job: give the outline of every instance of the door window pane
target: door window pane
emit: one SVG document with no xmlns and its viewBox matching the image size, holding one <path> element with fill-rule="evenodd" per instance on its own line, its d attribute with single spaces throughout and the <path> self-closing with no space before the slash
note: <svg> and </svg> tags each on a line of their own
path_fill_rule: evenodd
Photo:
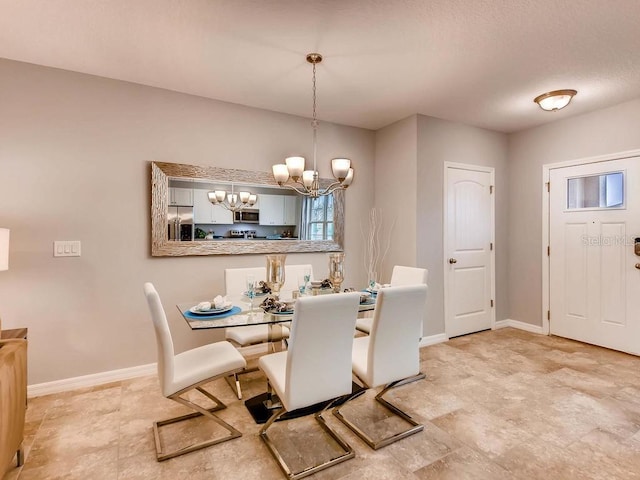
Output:
<svg viewBox="0 0 640 480">
<path fill-rule="evenodd" d="M 620 208 L 624 206 L 624 181 L 623 172 L 614 172 L 598 175 L 570 178 L 567 181 L 567 209 L 571 210 L 575 209 L 594 208 Z"/>
</svg>

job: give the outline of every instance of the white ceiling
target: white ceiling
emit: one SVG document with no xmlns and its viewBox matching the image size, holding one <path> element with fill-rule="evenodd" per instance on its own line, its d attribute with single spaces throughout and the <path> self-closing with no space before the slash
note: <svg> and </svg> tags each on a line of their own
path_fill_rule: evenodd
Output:
<svg viewBox="0 0 640 480">
<path fill-rule="evenodd" d="M 515 131 L 640 97 L 640 0 L 55 0 L 0 0 L 0 57 L 118 79 L 306 117 L 311 117 L 311 66 L 304 60 L 307 53 L 317 50 L 326 58 L 318 67 L 318 117 L 322 120 L 373 129 L 417 113 L 505 132 Z M 544 112 L 531 101 L 542 92 L 571 87 L 579 92 L 569 107 L 559 112 Z"/>
</svg>

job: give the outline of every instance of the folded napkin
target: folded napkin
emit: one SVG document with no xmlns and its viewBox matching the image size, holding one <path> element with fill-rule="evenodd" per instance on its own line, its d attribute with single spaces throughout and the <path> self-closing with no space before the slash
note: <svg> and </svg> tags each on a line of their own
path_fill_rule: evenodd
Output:
<svg viewBox="0 0 640 480">
<path fill-rule="evenodd" d="M 226 296 L 224 297 L 220 295 L 218 295 L 214 298 L 213 303 L 213 307 L 219 309 L 219 308 L 223 308 L 228 305 L 227 304 Z"/>
<path fill-rule="evenodd" d="M 200 311 L 206 311 L 211 310 L 212 307 L 211 302 L 200 302 L 195 308 L 195 310 Z"/>
<path fill-rule="evenodd" d="M 214 298 L 212 302 L 200 302 L 195 308 L 196 311 L 203 311 L 205 312 L 214 309 L 221 309 L 226 307 L 231 306 L 231 302 L 227 302 L 226 296 L 219 295 Z"/>
</svg>

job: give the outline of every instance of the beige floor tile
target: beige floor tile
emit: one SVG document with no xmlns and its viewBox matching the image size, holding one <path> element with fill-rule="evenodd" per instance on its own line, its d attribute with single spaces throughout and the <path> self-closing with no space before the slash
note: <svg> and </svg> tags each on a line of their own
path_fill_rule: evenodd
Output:
<svg viewBox="0 0 640 480">
<path fill-rule="evenodd" d="M 354 448 L 357 457 L 315 475 L 311 479 L 416 479 L 497 480 L 636 479 L 640 468 L 640 358 L 556 337 L 541 336 L 510 328 L 461 337 L 421 349 L 421 368 L 427 379 L 392 390 L 386 397 L 426 426 L 424 431 L 374 452 L 331 414 L 326 415 L 328 423 Z M 205 386 L 229 406 L 217 414 L 243 432 L 243 437 L 160 463 L 156 461 L 152 427 L 154 421 L 189 412 L 187 408 L 163 397 L 155 375 L 59 394 L 30 399 L 25 434 L 26 465 L 21 469 L 15 469 L 6 477 L 10 480 L 51 479 L 208 479 L 277 480 L 285 478 L 258 435 L 259 428 L 243 405 L 246 399 L 264 392 L 267 385 L 261 371 L 240 376 L 245 399 L 240 401 L 222 378 Z M 310 416 L 277 425 L 271 432 L 295 465 L 323 457 L 335 450 Z M 372 389 L 358 400 L 353 416 L 382 434 L 404 424 L 372 400 L 379 389 Z M 213 432 L 206 421 L 177 427 L 170 439 L 191 442 L 199 435 Z"/>
</svg>

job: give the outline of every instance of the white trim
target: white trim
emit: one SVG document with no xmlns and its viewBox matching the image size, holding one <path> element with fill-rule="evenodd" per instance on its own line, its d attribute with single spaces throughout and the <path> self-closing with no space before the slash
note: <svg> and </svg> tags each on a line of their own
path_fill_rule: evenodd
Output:
<svg viewBox="0 0 640 480">
<path fill-rule="evenodd" d="M 542 202 L 542 328 L 542 333 L 546 334 L 550 334 L 550 326 L 546 312 L 550 310 L 550 300 L 549 296 L 550 282 L 550 257 L 546 254 L 549 244 L 550 232 L 549 223 L 550 219 L 549 214 L 549 202 L 550 192 L 546 192 L 546 182 L 548 182 L 550 177 L 550 170 L 560 168 L 614 160 L 619 160 L 636 157 L 640 156 L 640 150 L 632 150 L 609 154 L 548 164 L 542 166 L 543 187 Z"/>
<path fill-rule="evenodd" d="M 510 319 L 504 319 L 506 320 L 496 321 L 493 329 L 498 329 L 503 328 L 510 327 L 526 331 L 537 334 L 545 334 L 542 326 L 535 325 L 528 323 L 516 320 Z"/>
<path fill-rule="evenodd" d="M 448 175 L 449 169 L 459 169 L 477 172 L 490 173 L 490 183 L 494 190 L 491 196 L 491 210 L 490 214 L 491 230 L 491 237 L 490 241 L 493 245 L 493 250 L 490 251 L 491 285 L 491 298 L 494 304 L 491 310 L 491 328 L 495 328 L 497 303 L 496 296 L 496 275 L 495 260 L 497 248 L 495 237 L 495 199 L 496 195 L 495 190 L 495 168 L 486 166 L 444 161 L 443 196 L 443 268 L 444 290 L 444 305 L 445 337 L 447 333 L 448 306 L 449 298 L 448 286 L 449 266 L 447 262 L 448 254 L 448 231 L 447 227 L 448 205 Z"/>
<path fill-rule="evenodd" d="M 149 375 L 156 374 L 156 363 L 143 365 L 127 368 L 65 379 L 49 382 L 31 385 L 28 386 L 28 397 L 31 398 L 51 394 L 100 385 L 112 382 L 120 381 Z"/>
<path fill-rule="evenodd" d="M 157 363 L 143 365 L 82 376 L 53 381 L 44 383 L 28 385 L 28 397 L 31 398 L 74 390 L 84 388 L 96 386 L 118 381 L 126 380 L 149 375 L 155 375 L 157 371 Z M 448 341 L 446 334 L 442 333 L 422 338 L 419 345 L 423 347 Z M 263 353 L 258 351 L 257 345 L 243 348 L 243 353 Z"/>
<path fill-rule="evenodd" d="M 441 333 L 426 337 L 422 337 L 419 344 L 420 347 L 424 347 L 448 341 L 449 339 L 445 333 Z"/>
</svg>

